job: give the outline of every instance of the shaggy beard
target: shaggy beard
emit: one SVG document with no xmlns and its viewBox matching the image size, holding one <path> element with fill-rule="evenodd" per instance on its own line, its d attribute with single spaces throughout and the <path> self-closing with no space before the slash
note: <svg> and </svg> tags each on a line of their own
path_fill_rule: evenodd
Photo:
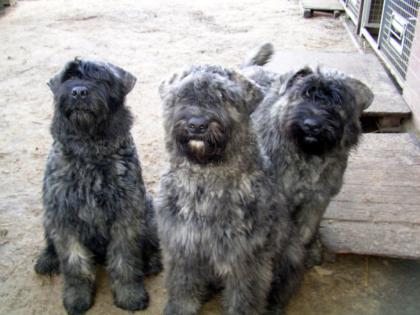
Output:
<svg viewBox="0 0 420 315">
<path fill-rule="evenodd" d="M 95 124 L 96 119 L 94 114 L 90 112 L 86 111 L 79 110 L 75 110 L 70 113 L 69 118 L 71 122 L 76 128 L 80 130 L 87 131 L 91 129 Z"/>
<path fill-rule="evenodd" d="M 332 127 L 328 128 L 324 128 L 324 130 L 317 134 L 308 133 L 304 131 L 301 127 L 299 123 L 291 123 L 289 130 L 295 143 L 299 146 L 301 150 L 307 154 L 312 155 L 323 155 L 333 150 L 340 142 L 342 131 L 338 128 Z"/>
<path fill-rule="evenodd" d="M 189 135 L 184 122 L 182 121 L 176 124 L 175 133 L 175 140 L 177 144 L 178 150 L 181 154 L 186 156 L 191 161 L 200 164 L 206 164 L 212 162 L 218 162 L 223 159 L 224 152 L 227 142 L 227 133 L 218 122 L 212 122 L 209 124 L 209 128 L 206 134 L 193 136 Z"/>
</svg>

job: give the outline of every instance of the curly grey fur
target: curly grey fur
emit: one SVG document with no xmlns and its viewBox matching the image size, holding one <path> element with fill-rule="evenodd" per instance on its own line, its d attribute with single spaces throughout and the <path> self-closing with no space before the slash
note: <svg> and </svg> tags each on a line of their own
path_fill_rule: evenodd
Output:
<svg viewBox="0 0 420 315">
<path fill-rule="evenodd" d="M 162 177 L 157 206 L 159 232 L 164 256 L 168 298 L 164 315 L 190 315 L 197 314 L 203 302 L 216 290 L 222 289 L 223 303 L 226 314 L 238 315 L 253 314 L 280 314 L 284 306 L 299 284 L 302 272 L 303 251 L 300 241 L 293 233 L 293 229 L 282 194 L 274 194 L 274 187 L 263 168 L 264 164 L 258 148 L 256 136 L 250 125 L 250 115 L 262 98 L 262 92 L 255 84 L 234 71 L 215 66 L 196 66 L 172 77 L 161 85 L 160 93 L 163 100 L 165 139 L 170 161 L 170 168 Z M 199 136 L 188 133 L 186 122 L 192 116 L 208 119 L 209 124 L 214 123 L 219 127 Z M 202 141 L 204 146 L 198 151 L 213 155 L 216 144 L 223 143 L 223 147 L 219 147 L 217 158 L 196 158 L 196 149 L 187 144 L 192 141 Z"/>
<path fill-rule="evenodd" d="M 285 195 L 291 208 L 293 219 L 296 223 L 302 240 L 307 247 L 319 245 L 316 236 L 320 221 L 332 197 L 338 193 L 342 185 L 343 176 L 351 149 L 355 147 L 361 135 L 361 128 L 359 118 L 363 110 L 367 108 L 373 100 L 373 95 L 369 88 L 359 81 L 336 71 L 304 68 L 281 75 L 270 72 L 259 66 L 252 66 L 242 71 L 245 75 L 265 87 L 265 97 L 253 115 L 253 123 L 257 131 L 260 147 L 270 161 L 271 174 L 281 194 Z M 313 248 L 309 251 L 311 258 L 320 257 L 319 250 Z M 308 265 L 312 264 L 309 257 Z"/>
<path fill-rule="evenodd" d="M 147 196 L 142 177 L 141 168 L 130 131 L 133 118 L 124 103 L 126 94 L 133 88 L 136 79 L 126 71 L 110 64 L 76 59 L 68 63 L 62 72 L 53 77 L 48 83 L 54 95 L 55 108 L 51 131 L 54 140 L 48 159 L 43 184 L 44 224 L 47 246 L 36 262 L 35 271 L 40 274 L 64 273 L 64 306 L 69 314 L 82 314 L 92 305 L 95 279 L 95 262 L 105 262 L 110 279 L 115 305 L 132 311 L 147 308 L 148 296 L 143 284 L 143 277 L 148 274 L 155 273 L 161 270 L 159 245 L 151 197 Z M 85 94 L 77 96 L 78 91 L 85 88 Z"/>
</svg>

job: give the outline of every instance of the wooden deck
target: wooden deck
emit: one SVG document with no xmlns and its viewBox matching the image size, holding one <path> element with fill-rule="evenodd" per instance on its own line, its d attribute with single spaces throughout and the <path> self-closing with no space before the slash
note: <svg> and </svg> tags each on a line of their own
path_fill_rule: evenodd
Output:
<svg viewBox="0 0 420 315">
<path fill-rule="evenodd" d="M 418 140 L 412 134 L 365 134 L 361 144 L 351 156 L 348 168 L 345 175 L 343 188 L 339 194 L 331 203 L 321 224 L 321 235 L 323 242 L 331 251 L 339 253 L 353 253 L 408 258 L 420 258 L 420 148 Z"/>
<path fill-rule="evenodd" d="M 370 86 L 375 95 L 374 103 L 364 112 L 364 116 L 390 117 L 405 118 L 410 116 L 410 110 L 397 89 L 374 54 L 345 53 L 295 52 L 277 52 L 274 56 L 271 62 L 266 67 L 276 72 L 283 73 L 306 65 L 313 66 L 323 66 L 336 69 L 361 80 Z"/>
</svg>

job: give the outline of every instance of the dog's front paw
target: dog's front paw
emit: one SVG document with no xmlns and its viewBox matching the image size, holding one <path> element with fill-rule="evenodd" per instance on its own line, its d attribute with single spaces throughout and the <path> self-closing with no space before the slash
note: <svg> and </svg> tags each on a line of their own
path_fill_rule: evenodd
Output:
<svg viewBox="0 0 420 315">
<path fill-rule="evenodd" d="M 198 314 L 198 312 L 201 306 L 200 303 L 197 303 L 197 300 L 193 299 L 186 300 L 181 298 L 181 299 L 176 300 L 174 299 L 170 299 L 167 303 L 164 310 L 163 315 L 194 315 Z"/>
<path fill-rule="evenodd" d="M 161 256 L 160 253 L 157 253 L 153 255 L 145 266 L 144 269 L 144 275 L 147 276 L 151 275 L 155 275 L 161 272 L 163 268 L 161 260 Z"/>
<path fill-rule="evenodd" d="M 300 227 L 299 231 L 300 237 L 304 245 L 309 244 L 310 244 L 313 238 L 313 231 L 308 226 L 304 225 Z"/>
<path fill-rule="evenodd" d="M 173 304 L 172 303 L 168 303 L 165 307 L 163 314 L 164 315 L 181 315 L 182 313 L 180 312 L 181 310 Z"/>
<path fill-rule="evenodd" d="M 70 286 L 65 287 L 64 294 L 64 298 L 63 303 L 65 308 L 69 315 L 79 315 L 83 314 L 92 306 L 93 302 L 93 294 L 91 286 L 85 284 L 80 285 L 76 285 Z"/>
<path fill-rule="evenodd" d="M 276 307 L 278 308 L 273 308 L 265 311 L 264 315 L 284 315 L 285 313 L 283 308 L 281 307 Z"/>
<path fill-rule="evenodd" d="M 45 250 L 44 250 L 37 259 L 34 269 L 37 274 L 46 275 L 58 274 L 59 272 L 59 261 L 57 255 L 54 253 L 49 252 Z"/>
<path fill-rule="evenodd" d="M 164 315 L 193 315 L 196 313 L 189 312 L 184 308 L 177 304 L 176 304 L 169 302 L 168 302 L 165 307 L 163 314 Z"/>
<path fill-rule="evenodd" d="M 317 238 L 306 248 L 305 267 L 308 269 L 318 265 L 321 265 L 323 261 L 323 247 L 321 241 Z"/>
<path fill-rule="evenodd" d="M 121 284 L 113 289 L 114 295 L 114 302 L 117 307 L 127 310 L 132 311 L 142 310 L 147 308 L 149 303 L 149 297 L 147 292 L 144 287 L 143 283 L 130 283 L 128 284 Z"/>
</svg>

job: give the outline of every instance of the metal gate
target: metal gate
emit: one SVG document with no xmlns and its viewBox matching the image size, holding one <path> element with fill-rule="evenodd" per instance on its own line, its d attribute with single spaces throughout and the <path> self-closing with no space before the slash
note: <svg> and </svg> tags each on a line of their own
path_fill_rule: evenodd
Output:
<svg viewBox="0 0 420 315">
<path fill-rule="evenodd" d="M 361 13 L 361 10 L 362 0 L 340 0 L 345 10 L 348 15 L 353 21 L 356 25 L 359 23 L 359 17 Z"/>
<path fill-rule="evenodd" d="M 411 48 L 415 30 L 417 16 L 420 4 L 420 0 L 385 0 L 384 4 L 383 13 L 379 38 L 379 48 L 383 53 L 386 59 L 395 70 L 397 75 L 398 75 L 404 80 L 406 75 Z"/>
</svg>

